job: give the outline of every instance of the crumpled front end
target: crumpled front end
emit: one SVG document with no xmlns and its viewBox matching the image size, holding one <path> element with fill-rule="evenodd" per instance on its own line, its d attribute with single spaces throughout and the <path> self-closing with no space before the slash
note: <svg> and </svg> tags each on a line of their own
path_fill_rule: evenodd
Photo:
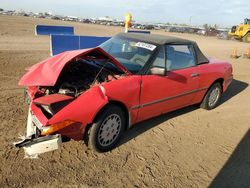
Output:
<svg viewBox="0 0 250 188">
<path fill-rule="evenodd" d="M 111 82 L 122 78 L 127 74 L 129 74 L 125 68 L 111 56 L 99 48 L 89 49 L 89 50 L 66 52 L 51 58 L 31 67 L 27 73 L 23 77 L 18 83 L 27 87 L 27 95 L 30 102 L 27 125 L 27 132 L 25 137 L 20 141 L 14 144 L 17 148 L 23 148 L 28 156 L 34 156 L 41 153 L 54 150 L 59 148 L 62 142 L 62 138 L 66 137 L 75 140 L 82 140 L 83 138 L 86 126 L 93 123 L 94 118 L 101 108 L 108 103 L 108 98 L 105 93 L 106 92 L 104 87 L 105 83 Z"/>
<path fill-rule="evenodd" d="M 31 99 L 28 114 L 26 136 L 20 141 L 13 144 L 19 148 L 24 148 L 25 153 L 27 157 L 35 157 L 39 154 L 55 150 L 60 148 L 62 143 L 63 138 L 68 138 L 76 140 L 82 140 L 84 135 L 85 129 L 87 125 L 92 123 L 94 118 L 100 109 L 107 104 L 108 100 L 107 96 L 105 94 L 105 89 L 101 86 L 97 86 L 90 89 L 78 97 L 76 98 L 70 96 L 59 94 L 54 94 L 42 96 L 35 99 Z"/>
</svg>

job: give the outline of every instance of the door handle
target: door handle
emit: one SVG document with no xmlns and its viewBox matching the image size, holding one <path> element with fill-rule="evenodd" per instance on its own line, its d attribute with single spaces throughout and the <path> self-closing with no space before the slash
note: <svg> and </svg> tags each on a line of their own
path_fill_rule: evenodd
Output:
<svg viewBox="0 0 250 188">
<path fill-rule="evenodd" d="M 196 77 L 200 75 L 199 73 L 193 73 L 192 72 L 191 77 Z"/>
</svg>

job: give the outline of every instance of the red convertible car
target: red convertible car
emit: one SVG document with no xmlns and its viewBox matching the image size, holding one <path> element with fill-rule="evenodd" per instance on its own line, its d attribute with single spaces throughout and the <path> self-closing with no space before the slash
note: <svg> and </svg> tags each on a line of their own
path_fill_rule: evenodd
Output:
<svg viewBox="0 0 250 188">
<path fill-rule="evenodd" d="M 100 152 L 109 151 L 115 147 L 125 130 L 137 123 L 142 121 L 189 105 L 198 104 L 203 108 L 209 110 L 217 106 L 222 93 L 226 91 L 233 78 L 232 73 L 232 67 L 228 62 L 212 59 L 207 59 L 200 50 L 195 42 L 178 38 L 156 35 L 120 33 L 96 48 L 72 51 L 68 51 L 52 57 L 28 68 L 27 72 L 21 79 L 19 84 L 27 87 L 27 93 L 29 104 L 27 127 L 27 132 L 24 139 L 14 144 L 19 148 L 23 147 L 27 155 L 31 156 L 59 148 L 64 137 L 76 140 L 84 140 L 89 147 Z"/>
</svg>

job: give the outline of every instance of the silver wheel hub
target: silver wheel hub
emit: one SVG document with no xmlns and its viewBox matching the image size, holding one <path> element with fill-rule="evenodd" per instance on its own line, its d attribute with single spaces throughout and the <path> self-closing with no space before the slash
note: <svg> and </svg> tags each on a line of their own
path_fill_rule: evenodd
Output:
<svg viewBox="0 0 250 188">
<path fill-rule="evenodd" d="M 208 102 L 209 106 L 214 106 L 217 102 L 219 98 L 220 94 L 220 90 L 217 86 L 214 90 L 213 89 L 209 96 Z"/>
<path fill-rule="evenodd" d="M 99 142 L 101 146 L 107 146 L 111 144 L 115 141 L 119 134 L 121 129 L 121 119 L 119 115 L 115 114 L 112 114 L 107 117 L 106 117 L 102 123 L 98 132 L 98 142 Z"/>
</svg>

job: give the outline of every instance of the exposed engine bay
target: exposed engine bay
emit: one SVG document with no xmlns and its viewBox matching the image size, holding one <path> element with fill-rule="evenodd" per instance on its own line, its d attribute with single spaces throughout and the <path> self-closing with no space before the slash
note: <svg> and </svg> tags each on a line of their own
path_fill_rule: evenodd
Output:
<svg viewBox="0 0 250 188">
<path fill-rule="evenodd" d="M 74 97 L 76 97 L 93 86 L 99 84 L 103 82 L 108 82 L 115 79 L 119 78 L 120 71 L 111 63 L 109 59 L 98 59 L 92 56 L 88 56 L 83 58 L 77 58 L 68 63 L 63 69 L 54 87 L 43 87 L 39 89 L 45 89 L 45 92 L 47 95 L 56 93 L 68 95 Z"/>
</svg>

